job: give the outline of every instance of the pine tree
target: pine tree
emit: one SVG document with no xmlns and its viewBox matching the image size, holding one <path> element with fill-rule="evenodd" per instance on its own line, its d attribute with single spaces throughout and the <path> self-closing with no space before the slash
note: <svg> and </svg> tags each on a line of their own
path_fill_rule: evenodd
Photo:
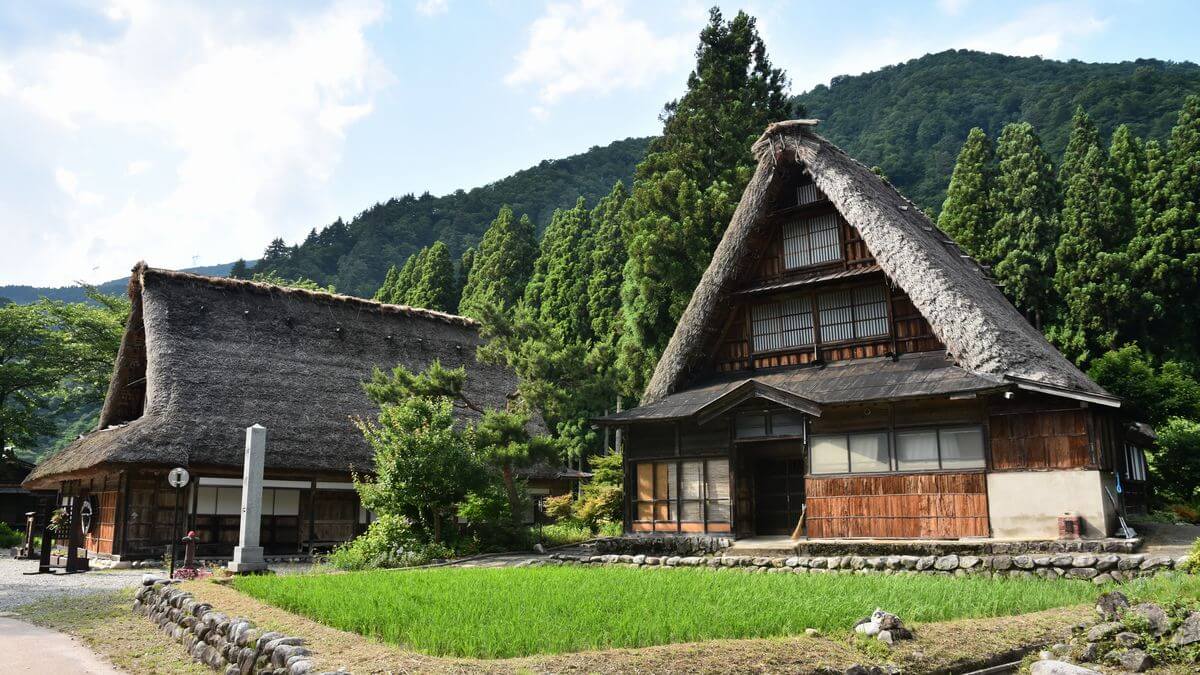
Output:
<svg viewBox="0 0 1200 675">
<path fill-rule="evenodd" d="M 432 246 L 422 250 L 419 268 L 415 269 L 414 282 L 405 297 L 407 305 L 442 311 L 452 311 L 455 285 L 454 266 L 447 245 L 438 240 Z"/>
<path fill-rule="evenodd" d="M 629 254 L 622 287 L 623 325 L 619 358 L 627 376 L 626 389 L 639 394 L 671 335 L 732 214 L 738 199 L 754 170 L 750 146 L 768 123 L 790 117 L 792 105 L 785 93 L 786 79 L 783 71 L 772 66 L 752 18 L 741 12 L 727 23 L 718 8 L 711 9 L 709 23 L 701 32 L 695 69 L 689 76 L 685 96 L 664 106 L 664 133 L 653 141 L 647 155 L 635 172 L 626 242 Z"/>
<path fill-rule="evenodd" d="M 594 342 L 598 345 L 607 345 L 610 351 L 615 348 L 620 322 L 621 297 L 620 293 L 627 256 L 623 234 L 624 213 L 623 209 L 628 193 L 623 183 L 617 182 L 608 196 L 601 199 L 591 214 L 593 233 L 591 272 L 587 287 L 588 311 Z M 606 362 L 615 355 L 610 354 L 602 358 Z"/>
<path fill-rule="evenodd" d="M 422 249 L 415 254 L 411 255 L 400 269 L 387 295 L 386 302 L 393 304 L 407 304 L 407 298 L 423 265 L 423 259 L 426 249 Z"/>
<path fill-rule="evenodd" d="M 471 270 L 473 266 L 476 252 L 474 247 L 468 247 L 463 253 L 457 266 L 454 302 L 455 311 L 457 311 Z"/>
<path fill-rule="evenodd" d="M 1145 198 L 1141 191 L 1147 171 L 1146 157 L 1142 141 L 1134 135 L 1128 125 L 1121 124 L 1113 133 L 1109 150 L 1109 162 L 1112 168 L 1115 185 L 1129 206 L 1122 211 L 1128 214 L 1128 219 L 1122 223 L 1120 229 L 1115 235 L 1115 248 L 1124 248 L 1133 237 L 1137 227 L 1135 214 L 1138 208 L 1133 205 L 1143 202 Z"/>
<path fill-rule="evenodd" d="M 1162 162 L 1148 149 L 1148 206 L 1142 209 L 1139 231 L 1130 247 L 1136 277 L 1160 310 L 1161 320 L 1153 332 L 1153 341 L 1166 352 L 1192 358 L 1200 344 L 1200 296 L 1196 291 L 1200 283 L 1200 96 L 1193 95 L 1186 99 L 1171 133 Z"/>
<path fill-rule="evenodd" d="M 1119 237 L 1122 224 L 1130 218 L 1128 203 L 1118 188 L 1118 181 L 1105 153 L 1098 145 L 1091 145 L 1079 164 L 1063 168 L 1070 181 L 1066 187 L 1061 217 L 1062 233 L 1056 252 L 1057 267 L 1054 282 L 1065 304 L 1059 324 L 1051 334 L 1065 352 L 1084 360 L 1116 347 L 1129 336 L 1127 324 L 1132 318 L 1135 294 L 1130 280 L 1125 249 Z"/>
<path fill-rule="evenodd" d="M 1083 162 L 1088 151 L 1093 147 L 1100 147 L 1100 140 L 1099 131 L 1089 115 L 1081 106 L 1077 106 L 1071 121 L 1071 127 L 1068 138 L 1068 143 L 1064 151 L 1058 178 L 1061 189 L 1065 191 L 1069 184 L 1072 174 Z"/>
<path fill-rule="evenodd" d="M 991 255 L 994 260 L 993 275 L 1008 297 L 1038 326 L 1054 313 L 1055 306 L 1052 282 L 1054 271 L 1054 249 L 1058 238 L 1057 197 L 1059 190 L 1054 178 L 1053 169 L 1032 126 L 1027 123 L 1008 124 L 1001 132 L 996 148 L 997 170 L 991 202 L 996 218 L 991 235 Z"/>
<path fill-rule="evenodd" d="M 564 342 L 573 343 L 586 343 L 591 341 L 591 327 L 588 315 L 587 287 L 591 269 L 591 228 L 590 215 L 581 196 L 573 208 L 556 210 L 543 236 L 531 279 L 525 290 L 524 303 L 532 315 Z"/>
<path fill-rule="evenodd" d="M 477 251 L 459 307 L 460 314 L 476 318 L 483 318 L 486 307 L 498 307 L 510 311 L 522 296 L 531 274 L 537 250 L 534 227 L 527 216 L 516 219 L 511 208 L 505 205 L 485 233 Z"/>
<path fill-rule="evenodd" d="M 247 279 L 251 276 L 245 259 L 240 258 L 232 265 L 229 275 L 230 278 L 241 279 Z"/>
<path fill-rule="evenodd" d="M 983 130 L 978 127 L 971 129 L 958 155 L 941 213 L 938 220 L 938 226 L 958 243 L 964 250 L 986 265 L 994 265 L 997 259 L 992 233 L 995 218 L 992 203 L 996 171 L 992 143 Z"/>
<path fill-rule="evenodd" d="M 280 263 L 287 259 L 291 252 L 291 250 L 283 239 L 278 237 L 273 239 L 264 252 L 263 256 L 256 264 L 253 270 L 256 273 L 266 272 L 271 270 Z"/>
<path fill-rule="evenodd" d="M 398 276 L 398 271 L 395 265 L 391 265 L 386 275 L 383 283 L 373 296 L 376 301 L 389 302 Z"/>
</svg>

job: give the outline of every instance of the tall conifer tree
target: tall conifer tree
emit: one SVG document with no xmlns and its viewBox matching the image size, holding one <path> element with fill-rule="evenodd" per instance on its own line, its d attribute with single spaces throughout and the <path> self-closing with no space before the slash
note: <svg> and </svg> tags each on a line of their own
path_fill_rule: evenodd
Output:
<svg viewBox="0 0 1200 675">
<path fill-rule="evenodd" d="M 947 192 L 947 196 L 938 220 L 938 226 L 966 251 L 984 264 L 994 265 L 996 261 L 992 231 L 995 219 L 995 212 L 991 203 L 995 186 L 995 164 L 992 143 L 983 130 L 978 127 L 971 129 L 958 155 Z"/>
<path fill-rule="evenodd" d="M 695 70 L 689 75 L 685 96 L 665 105 L 663 134 L 655 140 L 635 173 L 626 243 L 630 257 L 625 272 L 622 293 L 624 324 L 619 352 L 630 393 L 640 394 L 712 254 L 754 167 L 749 146 L 769 123 L 790 117 L 792 107 L 785 92 L 786 75 L 771 64 L 753 18 L 741 12 L 727 23 L 718 8 L 711 9 L 709 24 L 701 31 Z"/>
<path fill-rule="evenodd" d="M 399 272 L 395 265 L 391 265 L 387 273 L 383 282 L 380 287 L 373 296 L 374 300 L 385 302 L 389 302 Z"/>
<path fill-rule="evenodd" d="M 1159 156 L 1155 147 L 1148 147 L 1148 176 L 1144 191 L 1148 204 L 1139 209 L 1139 229 L 1130 247 L 1135 274 L 1146 295 L 1153 300 L 1162 318 L 1149 337 L 1162 351 L 1193 359 L 1200 344 L 1200 296 L 1196 290 L 1200 285 L 1200 95 L 1186 98 L 1163 155 Z"/>
<path fill-rule="evenodd" d="M 1071 176 L 1077 167 L 1081 166 L 1088 151 L 1093 147 L 1101 147 L 1099 131 L 1089 115 L 1081 106 L 1077 106 L 1071 121 L 1071 127 L 1068 138 L 1068 143 L 1064 151 L 1058 178 L 1062 191 L 1066 190 L 1070 181 Z"/>
<path fill-rule="evenodd" d="M 1037 327 L 1054 312 L 1052 285 L 1054 266 L 1054 250 L 1058 235 L 1057 210 L 1058 189 L 1051 164 L 1033 127 L 1027 123 L 1008 124 L 1001 132 L 996 149 L 997 173 L 991 201 L 996 218 L 991 236 L 993 275 L 1016 306 L 1026 312 Z"/>
<path fill-rule="evenodd" d="M 406 304 L 408 294 L 414 284 L 420 269 L 423 265 L 423 259 L 426 249 L 421 249 L 420 251 L 410 256 L 398 272 L 391 287 L 384 295 L 384 301 L 394 304 Z"/>
<path fill-rule="evenodd" d="M 593 236 L 591 271 L 587 289 L 588 301 L 588 313 L 595 344 L 606 346 L 609 353 L 600 358 L 610 367 L 620 324 L 621 299 L 620 293 L 627 256 L 623 234 L 624 206 L 628 193 L 623 183 L 617 182 L 608 196 L 601 199 L 591 213 Z"/>
<path fill-rule="evenodd" d="M 1130 219 L 1129 206 L 1105 152 L 1096 143 L 1088 148 L 1080 163 L 1063 169 L 1070 178 L 1065 190 L 1061 216 L 1062 232 L 1056 251 L 1055 286 L 1065 305 L 1052 336 L 1067 354 L 1086 360 L 1116 346 L 1129 336 L 1127 325 L 1131 319 L 1134 294 L 1129 275 L 1125 247 L 1119 238 L 1122 225 Z"/>
<path fill-rule="evenodd" d="M 534 226 L 527 216 L 515 217 L 511 208 L 505 205 L 485 233 L 477 250 L 459 308 L 461 314 L 475 318 L 483 318 L 486 307 L 501 307 L 510 312 L 521 297 L 532 273 L 533 264 L 537 251 Z"/>
<path fill-rule="evenodd" d="M 454 266 L 447 245 L 438 240 L 430 247 L 422 250 L 420 267 L 414 270 L 414 282 L 405 297 L 407 305 L 442 311 L 452 311 L 454 304 L 454 293 L 455 287 Z"/>
<path fill-rule="evenodd" d="M 475 255 L 476 251 L 474 247 L 468 247 L 461 256 L 456 269 L 455 310 L 456 311 L 461 300 L 469 275 L 474 263 Z"/>
<path fill-rule="evenodd" d="M 591 270 L 591 229 L 590 214 L 581 196 L 573 208 L 556 210 L 541 242 L 539 256 L 535 263 L 533 274 L 524 296 L 529 312 L 565 342 L 585 343 L 591 341 L 591 327 L 588 315 L 587 286 Z"/>
</svg>

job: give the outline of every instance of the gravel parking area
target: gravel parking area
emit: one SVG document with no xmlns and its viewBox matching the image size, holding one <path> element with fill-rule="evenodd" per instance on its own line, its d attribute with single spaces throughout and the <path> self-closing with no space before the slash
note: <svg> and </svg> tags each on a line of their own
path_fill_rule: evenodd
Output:
<svg viewBox="0 0 1200 675">
<path fill-rule="evenodd" d="M 38 570 L 37 560 L 18 560 L 5 554 L 0 554 L 0 612 L 8 611 L 18 606 L 56 596 L 71 596 L 122 589 L 140 584 L 142 574 L 141 570 L 117 570 L 95 571 L 69 575 L 61 574 L 25 575 L 24 573 Z"/>
</svg>

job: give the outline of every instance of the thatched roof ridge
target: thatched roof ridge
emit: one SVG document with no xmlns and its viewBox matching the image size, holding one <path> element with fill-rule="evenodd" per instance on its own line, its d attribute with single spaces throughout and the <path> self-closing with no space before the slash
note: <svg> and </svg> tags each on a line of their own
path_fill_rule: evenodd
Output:
<svg viewBox="0 0 1200 675">
<path fill-rule="evenodd" d="M 970 371 L 1001 377 L 1012 376 L 1073 390 L 1107 396 L 1106 392 L 1059 353 L 1002 295 L 979 265 L 964 253 L 919 209 L 879 176 L 812 131 L 812 120 L 772 124 L 752 148 L 759 162 L 727 229 L 643 395 L 643 402 L 655 402 L 686 386 L 727 306 L 728 293 L 734 291 L 752 258 L 751 243 L 761 227 L 765 226 L 777 165 L 784 162 L 802 162 L 816 184 L 846 220 L 858 230 L 886 276 L 906 292 L 958 365 Z"/>
<path fill-rule="evenodd" d="M 234 288 L 245 291 L 258 292 L 273 296 L 288 296 L 308 300 L 345 303 L 355 307 L 387 314 L 392 313 L 437 320 L 456 325 L 478 327 L 482 324 L 472 318 L 424 308 L 385 303 L 337 293 L 276 285 L 263 282 L 227 277 L 205 276 L 187 272 L 150 267 L 144 262 L 139 262 L 133 269 L 133 274 L 142 279 L 148 274 L 179 280 L 209 284 L 216 287 Z"/>
<path fill-rule="evenodd" d="M 131 278 L 130 293 L 134 306 L 102 414 L 103 429 L 90 433 L 38 465 L 26 482 L 46 484 L 101 465 L 152 467 L 188 466 L 241 467 L 245 427 L 258 423 L 268 427 L 267 469 L 331 473 L 372 469 L 374 457 L 351 419 L 356 416 L 370 418 L 376 411 L 360 386 L 376 366 L 387 370 L 399 363 L 421 370 L 436 358 L 447 367 L 467 367 L 466 393 L 478 406 L 504 409 L 517 386 L 517 377 L 504 366 L 476 363 L 475 352 L 482 342 L 476 321 L 444 313 L 373 302 L 345 296 L 155 269 L 139 264 Z M 476 412 L 462 408 L 456 413 L 463 422 L 478 418 Z M 144 396 L 127 396 L 130 389 L 145 386 Z"/>
</svg>

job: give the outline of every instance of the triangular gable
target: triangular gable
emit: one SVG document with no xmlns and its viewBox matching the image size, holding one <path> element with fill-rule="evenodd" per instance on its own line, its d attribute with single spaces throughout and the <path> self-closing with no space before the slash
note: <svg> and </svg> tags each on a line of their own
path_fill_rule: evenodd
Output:
<svg viewBox="0 0 1200 675">
<path fill-rule="evenodd" d="M 814 417 L 821 417 L 821 408 L 816 402 L 762 382 L 751 379 L 729 390 L 701 408 L 696 414 L 698 424 L 703 425 L 744 403 L 753 399 L 765 400 Z"/>
<path fill-rule="evenodd" d="M 959 366 L 985 374 L 1015 377 L 1063 389 L 1112 398 L 1057 351 L 998 291 L 984 272 L 919 210 L 884 180 L 812 131 L 815 121 L 800 120 L 772 125 L 752 148 L 759 162 L 727 229 L 644 393 L 643 403 L 658 400 L 684 387 L 701 361 L 707 344 L 721 328 L 729 308 L 729 299 L 752 261 L 768 221 L 772 193 L 783 172 L 776 169 L 784 162 L 802 163 L 837 211 L 861 235 L 883 273 L 907 294 Z"/>
</svg>

